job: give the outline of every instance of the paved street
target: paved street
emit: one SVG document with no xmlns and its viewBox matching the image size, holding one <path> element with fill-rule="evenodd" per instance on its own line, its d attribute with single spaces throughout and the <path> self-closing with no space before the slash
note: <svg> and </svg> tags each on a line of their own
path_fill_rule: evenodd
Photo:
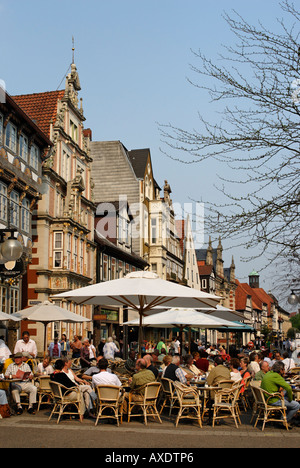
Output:
<svg viewBox="0 0 300 468">
<path fill-rule="evenodd" d="M 174 425 L 174 421 L 165 416 L 162 424 L 150 421 L 147 427 L 142 423 L 142 419 L 136 418 L 129 423 L 125 422 L 118 428 L 115 423 L 101 422 L 95 428 L 93 420 L 85 419 L 82 424 L 77 420 L 62 420 L 57 426 L 55 418 L 48 423 L 49 410 L 43 409 L 37 414 L 33 416 L 24 412 L 22 416 L 16 416 L 0 421 L 0 448 L 22 448 L 26 447 L 43 448 L 79 448 L 83 447 L 94 448 L 111 448 L 116 449 L 116 453 L 123 448 L 163 448 L 172 451 L 197 448 L 299 448 L 300 442 L 300 428 L 294 428 L 290 431 L 273 426 L 270 422 L 263 433 L 260 427 L 254 429 L 250 424 L 250 415 L 242 415 L 242 425 L 237 430 L 229 419 L 214 428 L 204 424 L 202 429 L 187 421 L 182 421 L 176 429 Z M 101 451 L 102 456 L 105 456 L 106 451 Z"/>
</svg>

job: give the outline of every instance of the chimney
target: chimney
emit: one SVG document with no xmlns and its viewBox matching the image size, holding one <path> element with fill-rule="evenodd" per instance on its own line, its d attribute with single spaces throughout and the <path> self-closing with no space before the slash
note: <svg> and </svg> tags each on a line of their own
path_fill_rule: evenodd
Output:
<svg viewBox="0 0 300 468">
<path fill-rule="evenodd" d="M 249 284 L 251 288 L 259 288 L 259 275 L 254 269 L 249 275 Z"/>
</svg>

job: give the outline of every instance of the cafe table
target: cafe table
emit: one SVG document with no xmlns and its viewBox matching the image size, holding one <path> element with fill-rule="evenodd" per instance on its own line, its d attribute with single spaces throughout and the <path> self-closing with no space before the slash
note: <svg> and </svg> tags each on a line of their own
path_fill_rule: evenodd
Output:
<svg viewBox="0 0 300 468">
<path fill-rule="evenodd" d="M 213 400 L 211 392 L 213 391 L 220 390 L 220 387 L 216 386 L 207 386 L 207 384 L 201 385 L 202 382 L 195 382 L 193 385 L 197 390 L 201 399 L 202 399 L 202 419 L 206 411 L 210 412 L 209 413 L 209 420 L 210 420 L 212 416 L 211 411 L 212 413 L 212 404 Z"/>
</svg>

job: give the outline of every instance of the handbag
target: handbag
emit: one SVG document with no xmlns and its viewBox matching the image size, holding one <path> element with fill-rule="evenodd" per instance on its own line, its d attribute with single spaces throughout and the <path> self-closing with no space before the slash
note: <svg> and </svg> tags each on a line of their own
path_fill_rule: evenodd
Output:
<svg viewBox="0 0 300 468">
<path fill-rule="evenodd" d="M 0 405 L 0 416 L 3 418 L 9 418 L 11 415 L 10 409 L 8 404 L 3 404 L 5 405 Z"/>
</svg>

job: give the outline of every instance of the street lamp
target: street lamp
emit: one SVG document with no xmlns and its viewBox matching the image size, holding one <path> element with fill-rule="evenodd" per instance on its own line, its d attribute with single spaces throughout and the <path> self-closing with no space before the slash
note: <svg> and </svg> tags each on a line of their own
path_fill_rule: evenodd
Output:
<svg viewBox="0 0 300 468">
<path fill-rule="evenodd" d="M 300 302 L 300 297 L 295 294 L 295 290 L 292 290 L 290 296 L 288 298 L 288 303 L 292 305 L 295 305 Z M 298 291 L 297 289 L 296 291 Z"/>
<path fill-rule="evenodd" d="M 4 264 L 11 261 L 16 261 L 21 258 L 23 251 L 23 247 L 21 243 L 14 237 L 13 238 L 13 233 L 18 231 L 16 229 L 12 229 L 0 229 L 0 264 Z M 4 234 L 10 232 L 10 236 L 8 239 L 4 239 Z"/>
</svg>

